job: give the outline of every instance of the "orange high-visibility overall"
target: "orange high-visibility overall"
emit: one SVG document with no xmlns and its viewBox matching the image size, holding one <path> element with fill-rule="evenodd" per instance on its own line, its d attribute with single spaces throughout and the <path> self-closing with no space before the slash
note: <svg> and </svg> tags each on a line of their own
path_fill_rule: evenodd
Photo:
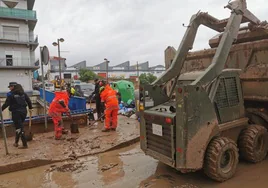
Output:
<svg viewBox="0 0 268 188">
<path fill-rule="evenodd" d="M 69 111 L 68 105 L 69 101 L 69 97 L 67 92 L 65 91 L 56 91 L 55 94 L 55 96 L 52 102 L 49 107 L 49 116 L 51 116 L 54 124 L 55 138 L 56 139 L 60 139 L 62 135 L 63 125 L 61 125 L 62 117 L 62 113 L 70 112 Z"/>
<path fill-rule="evenodd" d="M 106 85 L 104 90 L 101 94 L 101 101 L 105 103 L 105 128 L 107 129 L 111 129 L 110 124 L 112 124 L 112 128 L 116 129 L 117 128 L 118 116 L 118 111 L 119 109 L 118 104 L 118 100 L 116 96 L 116 93 L 118 93 L 114 90 L 108 85 Z"/>
</svg>

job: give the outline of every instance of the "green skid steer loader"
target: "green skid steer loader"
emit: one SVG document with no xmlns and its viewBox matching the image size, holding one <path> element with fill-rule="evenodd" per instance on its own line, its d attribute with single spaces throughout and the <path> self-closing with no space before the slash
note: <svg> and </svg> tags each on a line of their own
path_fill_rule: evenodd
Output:
<svg viewBox="0 0 268 188">
<path fill-rule="evenodd" d="M 225 65 L 232 45 L 235 41 L 243 23 L 248 23 L 249 27 L 258 27 L 261 22 L 247 8 L 245 0 L 236 0 L 228 3 L 226 7 L 232 11 L 229 19 L 219 20 L 207 13 L 199 12 L 192 17 L 180 45 L 169 69 L 151 85 L 144 85 L 140 86 L 140 93 L 139 108 L 141 116 L 140 138 L 141 142 L 141 149 L 148 155 L 184 173 L 196 171 L 202 169 L 208 177 L 221 182 L 229 179 L 235 174 L 239 159 L 239 156 L 244 159 L 254 163 L 262 161 L 266 156 L 268 148 L 267 145 L 267 132 L 266 128 L 260 125 L 250 124 L 248 117 L 246 116 L 242 88 L 239 76 L 239 69 L 225 69 Z M 199 25 L 203 25 L 218 32 L 222 33 L 220 41 L 210 65 L 204 71 L 196 71 L 180 74 L 185 60 L 188 53 L 192 48 Z M 170 93 L 165 92 L 166 84 L 172 81 L 173 82 Z"/>
</svg>

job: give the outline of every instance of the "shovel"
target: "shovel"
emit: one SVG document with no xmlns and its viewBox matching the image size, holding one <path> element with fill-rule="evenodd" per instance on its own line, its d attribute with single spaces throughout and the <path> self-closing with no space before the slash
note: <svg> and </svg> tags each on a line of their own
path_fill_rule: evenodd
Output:
<svg viewBox="0 0 268 188">
<path fill-rule="evenodd" d="M 101 120 L 101 117 L 102 119 L 105 115 L 106 114 L 101 114 L 103 115 L 92 123 L 90 121 L 89 126 L 91 127 L 92 126 L 100 120 Z"/>
<path fill-rule="evenodd" d="M 30 109 L 29 114 L 29 134 L 27 135 L 26 133 L 26 137 L 25 135 L 27 141 L 32 141 L 33 139 L 33 134 L 31 130 L 32 122 L 32 112 Z"/>
</svg>

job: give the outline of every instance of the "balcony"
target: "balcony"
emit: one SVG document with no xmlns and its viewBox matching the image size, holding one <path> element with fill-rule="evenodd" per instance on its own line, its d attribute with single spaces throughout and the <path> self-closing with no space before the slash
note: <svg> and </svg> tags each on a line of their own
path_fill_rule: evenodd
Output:
<svg viewBox="0 0 268 188">
<path fill-rule="evenodd" d="M 36 15 L 36 11 L 30 10 L 18 9 L 14 8 L 10 8 L 0 7 L 0 17 L 5 18 L 19 19 L 28 20 L 37 20 Z"/>
<path fill-rule="evenodd" d="M 0 44 L 15 44 L 30 45 L 33 51 L 34 51 L 39 44 L 38 41 L 38 36 L 29 35 L 28 33 L 13 33 L 3 32 L 0 36 Z"/>
<path fill-rule="evenodd" d="M 32 31 L 35 28 L 37 21 L 36 11 L 30 10 L 19 9 L 13 8 L 0 7 L 0 18 L 11 19 L 21 20 L 25 20 L 28 21 L 29 27 Z M 29 6 L 31 6 L 30 4 Z"/>
<path fill-rule="evenodd" d="M 0 69 L 18 69 L 23 68 L 38 69 L 38 66 L 35 66 L 33 62 L 32 63 L 30 58 L 12 58 L 0 57 Z"/>
</svg>

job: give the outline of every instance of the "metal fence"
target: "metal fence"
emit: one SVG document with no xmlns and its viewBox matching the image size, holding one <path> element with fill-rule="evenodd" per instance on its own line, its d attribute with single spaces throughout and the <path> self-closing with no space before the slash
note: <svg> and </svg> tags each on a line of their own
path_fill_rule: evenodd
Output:
<svg viewBox="0 0 268 188">
<path fill-rule="evenodd" d="M 35 63 L 31 63 L 31 59 L 29 58 L 1 58 L 0 56 L 0 66 L 33 66 L 34 64 Z"/>
</svg>

